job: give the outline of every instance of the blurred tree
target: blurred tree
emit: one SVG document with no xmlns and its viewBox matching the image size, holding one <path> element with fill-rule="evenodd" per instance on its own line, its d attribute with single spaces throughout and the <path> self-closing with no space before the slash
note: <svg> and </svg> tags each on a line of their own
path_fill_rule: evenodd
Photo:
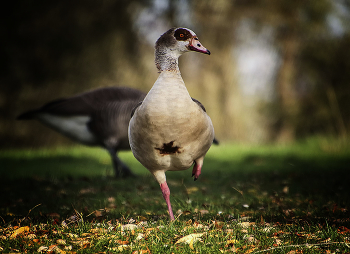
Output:
<svg viewBox="0 0 350 254">
<path fill-rule="evenodd" d="M 5 14 L 1 23 L 4 31 L 1 43 L 2 66 L 1 71 L 0 104 L 1 102 L 0 136 L 2 146 L 17 146 L 26 142 L 25 137 L 29 138 L 33 130 L 28 123 L 27 128 L 22 128 L 25 123 L 20 126 L 11 121 L 22 110 L 39 106 L 49 100 L 67 96 L 95 87 L 112 85 L 130 80 L 130 86 L 136 86 L 132 81 L 133 72 L 141 72 L 138 59 L 139 53 L 138 38 L 133 28 L 133 22 L 129 10 L 136 1 L 131 2 L 127 0 L 109 1 L 23 1 L 19 0 L 8 3 Z M 46 143 L 44 135 L 36 143 Z"/>
</svg>

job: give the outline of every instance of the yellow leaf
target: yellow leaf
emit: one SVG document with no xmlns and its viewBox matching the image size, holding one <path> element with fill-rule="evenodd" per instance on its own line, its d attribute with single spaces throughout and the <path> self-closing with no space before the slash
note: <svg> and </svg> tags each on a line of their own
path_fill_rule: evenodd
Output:
<svg viewBox="0 0 350 254">
<path fill-rule="evenodd" d="M 190 241 L 189 245 L 190 249 L 194 250 L 193 244 L 194 240 L 193 237 Z"/>
<path fill-rule="evenodd" d="M 202 236 L 206 234 L 207 233 L 194 233 L 183 237 L 178 240 L 175 244 L 184 243 L 188 244 L 192 243 L 192 244 L 197 241 L 201 239 Z"/>
<path fill-rule="evenodd" d="M 190 187 L 186 189 L 188 194 L 190 194 L 194 192 L 196 192 L 200 189 L 197 187 Z"/>
<path fill-rule="evenodd" d="M 227 240 L 225 247 L 232 246 L 234 246 L 234 244 L 240 242 L 235 239 L 232 240 Z"/>
<path fill-rule="evenodd" d="M 29 231 L 29 227 L 27 226 L 23 227 L 21 227 L 15 230 L 14 232 L 10 237 L 10 238 L 14 238 L 23 233 L 27 231 Z"/>
</svg>

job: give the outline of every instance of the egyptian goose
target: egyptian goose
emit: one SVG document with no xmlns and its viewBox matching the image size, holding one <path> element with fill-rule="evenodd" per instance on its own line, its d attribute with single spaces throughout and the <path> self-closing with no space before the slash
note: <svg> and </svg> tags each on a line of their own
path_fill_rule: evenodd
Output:
<svg viewBox="0 0 350 254">
<path fill-rule="evenodd" d="M 129 140 L 131 149 L 136 159 L 152 173 L 160 185 L 163 196 L 166 202 L 171 220 L 174 220 L 170 199 L 170 192 L 166 180 L 165 172 L 169 170 L 171 171 L 186 170 L 194 164 L 192 174 L 195 181 L 199 177 L 203 163 L 204 157 L 214 140 L 214 129 L 210 118 L 205 111 L 204 107 L 196 100 L 192 99 L 187 90 L 181 75 L 178 65 L 178 59 L 184 52 L 194 51 L 210 55 L 209 50 L 202 46 L 194 32 L 186 28 L 172 28 L 163 34 L 157 41 L 155 47 L 155 64 L 160 73 L 158 78 L 142 102 L 134 109 L 132 117 L 129 124 Z"/>
<path fill-rule="evenodd" d="M 132 110 L 140 101 L 142 101 L 146 94 L 138 90 L 124 87 L 110 87 L 98 89 L 77 95 L 73 97 L 52 101 L 41 107 L 21 114 L 17 119 L 23 120 L 32 119 L 36 119 L 45 125 L 70 138 L 73 140 L 86 145 L 103 147 L 108 151 L 112 159 L 116 176 L 134 176 L 131 171 L 117 156 L 118 151 L 123 150 L 130 150 L 128 139 L 128 126 Z"/>
</svg>

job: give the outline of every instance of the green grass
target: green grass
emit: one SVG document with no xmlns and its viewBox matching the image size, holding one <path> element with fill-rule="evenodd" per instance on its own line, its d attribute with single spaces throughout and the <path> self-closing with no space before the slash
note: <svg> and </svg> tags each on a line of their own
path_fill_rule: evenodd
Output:
<svg viewBox="0 0 350 254">
<path fill-rule="evenodd" d="M 174 223 L 169 222 L 167 211 L 159 186 L 147 170 L 135 160 L 130 152 L 120 153 L 121 157 L 139 177 L 132 179 L 114 179 L 109 155 L 102 149 L 78 147 L 49 150 L 26 150 L 0 151 L 0 252 L 37 252 L 39 248 L 46 253 L 108 253 L 112 252 L 135 253 L 239 253 L 350 253 L 350 144 L 343 141 L 316 138 L 286 146 L 263 146 L 255 147 L 227 144 L 212 147 L 206 157 L 200 178 L 195 183 L 191 177 L 191 170 L 166 173 L 174 212 L 178 217 Z M 193 233 L 203 233 L 200 238 L 184 243 L 175 243 L 182 237 Z M 132 230 L 121 230 L 125 224 L 131 224 Z"/>
</svg>

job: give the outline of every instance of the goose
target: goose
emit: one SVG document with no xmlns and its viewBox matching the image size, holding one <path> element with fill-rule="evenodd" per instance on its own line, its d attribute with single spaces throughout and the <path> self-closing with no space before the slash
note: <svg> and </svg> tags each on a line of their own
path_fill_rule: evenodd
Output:
<svg viewBox="0 0 350 254">
<path fill-rule="evenodd" d="M 24 120 L 35 119 L 58 132 L 71 139 L 82 144 L 92 146 L 99 146 L 105 148 L 109 153 L 111 157 L 116 177 L 123 176 L 121 177 L 135 176 L 127 165 L 122 162 L 118 157 L 117 153 L 121 150 L 130 150 L 128 138 L 128 126 L 132 110 L 146 95 L 144 92 L 135 89 L 124 87 L 107 87 L 97 89 L 77 95 L 72 97 L 54 100 L 37 109 L 31 110 L 23 113 L 16 118 L 20 120 Z"/>
<path fill-rule="evenodd" d="M 201 173 L 204 157 L 214 140 L 214 130 L 213 125 L 202 104 L 190 96 L 181 75 L 178 65 L 178 58 L 185 52 L 194 51 L 210 55 L 210 51 L 203 47 L 194 32 L 186 28 L 172 28 L 159 37 L 155 45 L 155 63 L 160 75 L 144 99 L 133 111 L 128 131 L 130 146 L 134 156 L 155 178 L 159 184 L 168 209 L 170 220 L 174 220 L 170 199 L 170 191 L 166 181 L 166 171 L 173 171 L 186 170 L 193 165 L 192 176 L 196 181 Z"/>
</svg>

